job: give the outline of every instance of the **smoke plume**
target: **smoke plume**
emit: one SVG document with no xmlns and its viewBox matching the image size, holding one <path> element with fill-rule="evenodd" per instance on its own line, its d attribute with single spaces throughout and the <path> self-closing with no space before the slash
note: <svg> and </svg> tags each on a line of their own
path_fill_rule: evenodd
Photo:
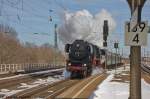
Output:
<svg viewBox="0 0 150 99">
<path fill-rule="evenodd" d="M 63 24 L 59 27 L 59 37 L 65 45 L 67 43 L 71 43 L 75 40 L 78 39 L 82 39 L 97 45 L 101 47 L 102 47 L 103 39 L 103 24 L 104 20 L 108 20 L 109 29 L 109 33 L 112 33 L 114 30 L 116 26 L 116 23 L 109 12 L 104 9 L 102 9 L 98 14 L 94 15 L 93 15 L 89 12 L 87 10 L 83 10 L 75 12 L 76 13 L 71 13 L 65 12 L 64 15 L 63 20 L 64 20 Z"/>
</svg>

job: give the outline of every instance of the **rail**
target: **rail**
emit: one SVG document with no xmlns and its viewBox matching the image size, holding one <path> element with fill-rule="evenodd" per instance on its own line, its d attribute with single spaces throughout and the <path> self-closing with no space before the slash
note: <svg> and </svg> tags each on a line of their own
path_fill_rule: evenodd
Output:
<svg viewBox="0 0 150 99">
<path fill-rule="evenodd" d="M 144 64 L 142 64 L 142 70 L 147 73 L 150 74 L 150 67 Z"/>
</svg>

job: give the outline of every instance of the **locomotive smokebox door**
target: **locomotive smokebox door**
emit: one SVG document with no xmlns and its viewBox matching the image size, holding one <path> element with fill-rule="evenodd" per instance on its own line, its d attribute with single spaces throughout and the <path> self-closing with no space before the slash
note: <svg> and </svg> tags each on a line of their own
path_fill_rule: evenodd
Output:
<svg viewBox="0 0 150 99">
<path fill-rule="evenodd" d="M 68 53 L 69 53 L 69 50 L 71 45 L 70 44 L 66 44 L 65 47 L 65 52 Z"/>
</svg>

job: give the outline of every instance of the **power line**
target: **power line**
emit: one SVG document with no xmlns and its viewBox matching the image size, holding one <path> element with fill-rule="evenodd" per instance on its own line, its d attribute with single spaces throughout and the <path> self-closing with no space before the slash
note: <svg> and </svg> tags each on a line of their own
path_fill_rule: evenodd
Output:
<svg viewBox="0 0 150 99">
<path fill-rule="evenodd" d="M 1 0 L 0 3 L 1 4 L 0 7 L 0 16 L 2 16 L 2 14 L 4 2 L 5 1 Z"/>
<path fill-rule="evenodd" d="M 48 16 L 44 16 L 33 13 L 28 11 L 24 9 L 23 12 L 27 13 L 28 14 L 36 16 L 34 17 L 46 18 Z M 13 5 L 13 7 L 9 5 L 5 4 L 5 5 L 15 9 L 18 10 L 22 11 L 23 10 L 17 7 L 14 7 Z M 7 15 L 10 16 L 14 16 L 12 15 Z"/>
<path fill-rule="evenodd" d="M 26 25 L 22 23 L 17 23 L 19 22 L 12 20 L 14 21 L 10 20 L 12 23 L 18 24 L 24 26 L 26 28 L 28 28 L 28 30 L 35 30 L 42 33 L 44 31 L 40 30 L 38 29 L 40 28 L 35 28 L 34 26 L 34 28 L 28 25 Z"/>
<path fill-rule="evenodd" d="M 17 5 L 22 2 L 20 1 L 22 0 L 15 0 L 17 1 L 12 0 L 14 1 L 10 0 L 5 0 L 12 5 Z"/>
<path fill-rule="evenodd" d="M 59 1 L 55 0 L 54 1 L 61 9 L 62 7 L 64 11 L 67 11 L 68 10 L 63 4 L 58 2 Z"/>
</svg>

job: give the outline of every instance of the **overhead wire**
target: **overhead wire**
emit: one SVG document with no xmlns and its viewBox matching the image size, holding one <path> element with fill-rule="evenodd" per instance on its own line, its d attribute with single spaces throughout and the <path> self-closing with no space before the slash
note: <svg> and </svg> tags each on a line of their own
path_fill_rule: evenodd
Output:
<svg viewBox="0 0 150 99">
<path fill-rule="evenodd" d="M 32 7 L 29 3 L 25 2 L 24 1 L 24 6 L 25 4 L 26 8 L 30 8 L 30 9 L 35 16 L 42 17 L 48 17 L 46 16 L 42 16 L 40 11 L 36 9 L 34 8 L 36 7 Z M 31 11 L 25 10 L 29 13 Z M 39 9 L 41 9 L 40 7 Z M 36 13 L 35 14 L 35 12 L 36 12 Z M 38 14 L 37 15 L 37 13 L 38 13 Z"/>
<path fill-rule="evenodd" d="M 19 24 L 24 26 L 30 29 L 33 29 L 32 27 L 28 26 L 29 25 L 24 25 L 24 24 L 20 22 L 18 23 L 17 21 L 13 20 L 13 23 Z M 5 15 L 7 19 L 10 19 L 8 20 L 12 22 L 12 20 L 8 17 L 11 15 L 7 15 L 6 11 L 5 14 Z M 21 20 L 19 16 L 17 15 L 15 16 L 17 16 L 19 20 Z M 40 31 L 39 29 L 35 28 L 34 29 L 35 30 Z M 11 16 L 13 16 L 12 14 Z M 41 31 L 41 32 L 42 32 L 43 31 Z"/>
<path fill-rule="evenodd" d="M 4 1 L 2 0 L 0 2 L 0 16 L 2 16 L 3 9 Z"/>
<path fill-rule="evenodd" d="M 48 16 L 43 16 L 36 13 L 36 14 L 32 12 L 32 14 L 30 11 L 23 9 L 23 12 L 33 15 L 35 15 L 37 17 L 46 17 Z M 20 11 L 22 11 L 22 6 L 21 8 L 13 6 L 11 6 L 6 3 L 4 4 L 6 5 Z M 30 5 L 29 7 L 33 10 L 33 9 Z M 33 11 L 36 12 L 37 12 L 37 11 Z M 23 1 L 23 3 L 24 3 L 24 2 Z M 28 8 L 28 7 L 27 6 L 27 8 Z M 34 10 L 35 10 L 35 9 L 34 8 Z M 38 12 L 38 13 L 39 13 L 40 12 Z"/>
<path fill-rule="evenodd" d="M 18 23 L 17 21 L 11 20 L 10 20 L 12 23 L 21 25 L 22 26 L 28 29 L 29 30 L 35 30 L 35 33 L 37 31 L 43 33 L 43 30 L 41 30 L 38 28 L 32 27 L 28 25 L 26 25 L 22 23 Z"/>
<path fill-rule="evenodd" d="M 22 1 L 20 0 L 16 0 L 16 2 L 13 0 L 14 1 L 10 0 L 5 0 L 12 5 L 17 5 Z"/>
<path fill-rule="evenodd" d="M 43 19 L 47 18 L 47 16 L 39 15 L 28 11 L 24 9 L 23 12 L 24 13 L 35 16 L 36 17 Z M 17 10 L 21 11 L 23 10 L 17 7 L 13 7 L 6 4 L 6 6 L 8 6 Z M 9 16 L 16 16 L 14 15 L 6 15 Z M 16 15 L 17 17 L 17 14 Z"/>
<path fill-rule="evenodd" d="M 13 18 L 13 23 L 19 24 L 25 26 L 23 27 L 27 27 L 29 29 L 33 29 L 34 28 L 29 26 L 27 25 L 22 24 L 24 23 L 19 23 L 15 20 Z M 21 11 L 22 9 L 16 6 L 12 6 L 5 3 L 5 5 L 9 6 L 10 7 L 15 8 L 17 10 Z M 18 14 L 14 15 L 7 15 L 6 12 L 5 13 L 7 17 L 12 16 L 16 16 L 18 20 L 21 20 L 20 16 Z M 35 14 L 32 13 L 30 13 L 36 17 L 40 17 L 42 19 L 46 19 L 44 18 L 48 16 L 40 16 L 34 13 Z M 31 12 L 29 12 L 25 9 L 22 11 L 25 12 L 29 13 Z M 39 29 L 35 29 L 35 27 L 34 30 L 38 30 L 39 32 Z M 32 10 L 33 8 L 30 6 L 30 7 Z M 10 21 L 12 22 L 12 18 Z M 42 32 L 41 29 L 40 31 Z M 29 5 L 27 6 L 29 7 Z M 35 10 L 34 9 L 34 11 L 35 11 Z M 37 12 L 37 11 L 36 10 L 36 12 Z M 14 21 L 15 21 L 15 22 L 14 23 Z"/>
<path fill-rule="evenodd" d="M 41 2 L 35 2 L 34 4 L 39 6 L 40 8 L 49 9 L 50 6 L 48 4 L 50 3 L 45 2 L 48 0 L 41 0 Z M 42 5 L 43 5 L 43 6 L 42 7 Z"/>
</svg>

